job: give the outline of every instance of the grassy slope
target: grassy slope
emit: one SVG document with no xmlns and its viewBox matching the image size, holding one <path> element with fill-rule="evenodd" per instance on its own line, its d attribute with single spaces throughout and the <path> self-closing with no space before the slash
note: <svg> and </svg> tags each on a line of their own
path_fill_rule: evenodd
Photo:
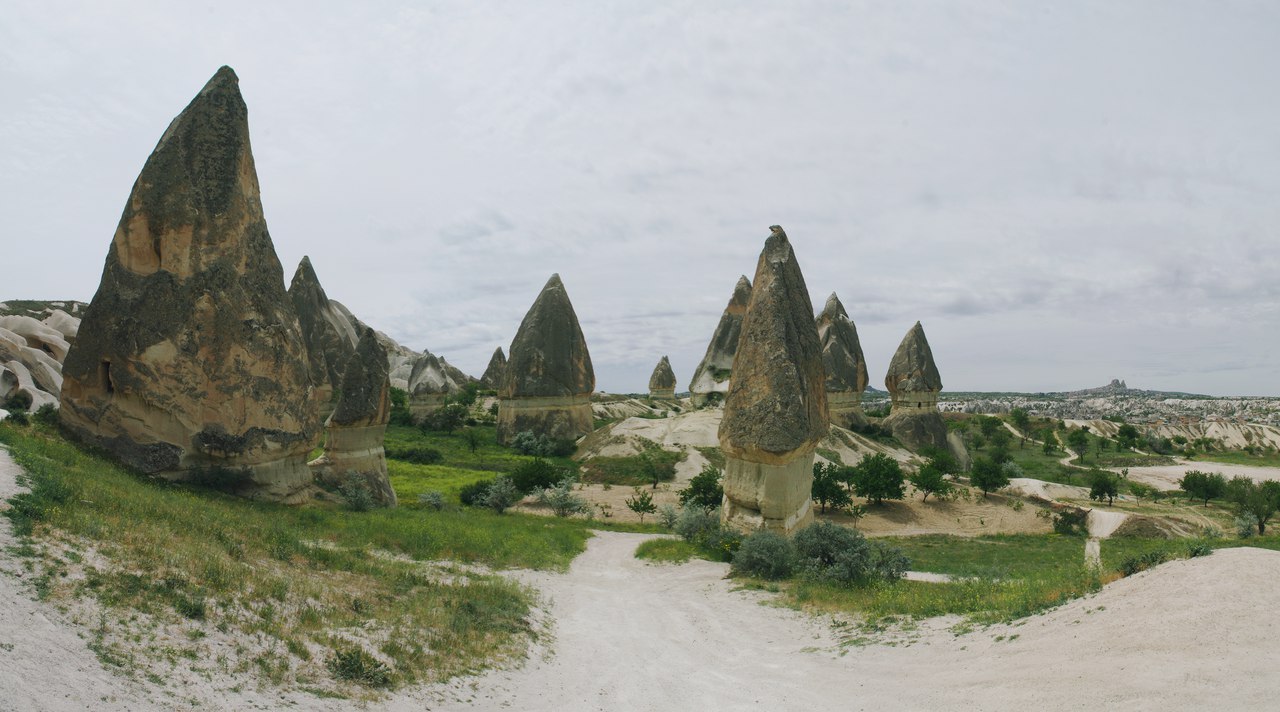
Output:
<svg viewBox="0 0 1280 712">
<path fill-rule="evenodd" d="M 1198 461 L 1202 461 L 1249 466 L 1268 467 L 1280 467 L 1280 453 L 1274 452 L 1265 452 L 1253 455 L 1241 450 L 1202 452 L 1197 454 L 1194 459 Z"/>
<path fill-rule="evenodd" d="M 439 451 L 443 456 L 442 461 L 430 466 L 389 459 L 388 470 L 393 487 L 403 504 L 414 505 L 419 494 L 428 491 L 440 491 L 457 503 L 460 488 L 477 481 L 490 479 L 513 471 L 531 458 L 497 444 L 495 427 L 480 425 L 472 428 L 478 437 L 478 446 L 474 454 L 463 430 L 452 434 L 438 433 L 425 434 L 415 428 L 402 426 L 388 426 L 385 446 L 390 450 L 425 446 Z M 576 471 L 577 465 L 569 458 L 547 458 L 558 466 Z"/>
</svg>

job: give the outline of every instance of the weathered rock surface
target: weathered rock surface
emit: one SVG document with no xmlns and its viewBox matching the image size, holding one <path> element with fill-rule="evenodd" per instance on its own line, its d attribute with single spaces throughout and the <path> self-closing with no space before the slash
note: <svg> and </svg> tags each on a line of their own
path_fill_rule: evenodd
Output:
<svg viewBox="0 0 1280 712">
<path fill-rule="evenodd" d="M 805 282 L 788 237 L 780 227 L 773 225 L 759 260 L 750 299 L 743 318 L 724 415 L 719 428 L 719 439 L 726 458 L 723 518 L 725 524 L 747 530 L 766 528 L 788 534 L 812 523 L 810 495 L 814 449 L 829 430 L 822 351 Z"/>
<path fill-rule="evenodd" d="M 743 316 L 752 294 L 752 285 L 746 276 L 741 276 L 714 332 L 703 359 L 695 370 L 690 386 L 693 403 L 698 406 L 721 400 L 728 391 L 730 378 L 739 341 Z"/>
<path fill-rule="evenodd" d="M 942 388 L 942 382 L 922 326 L 918 321 L 907 333 L 891 360 L 885 383 L 891 397 L 891 413 L 882 423 L 897 439 L 914 452 L 927 447 L 946 449 L 950 447 L 945 424 L 937 408 L 938 395 Z"/>
<path fill-rule="evenodd" d="M 507 359 L 501 347 L 496 348 L 480 381 L 481 386 L 486 389 L 491 389 L 495 390 L 500 387 L 507 363 Z"/>
<path fill-rule="evenodd" d="M 675 397 L 675 390 L 677 383 L 676 377 L 669 361 L 668 356 L 664 355 L 656 365 L 649 380 L 650 397 L 670 399 Z"/>
<path fill-rule="evenodd" d="M 299 501 L 312 481 L 305 458 L 319 437 L 318 401 L 301 327 L 283 284 L 283 273 L 264 219 L 248 130 L 247 113 L 234 71 L 223 66 L 169 127 L 140 172 L 113 238 L 99 286 L 65 362 L 60 416 L 66 429 L 81 440 L 102 447 L 123 462 L 142 471 L 181 478 L 195 469 L 217 467 L 247 470 L 252 476 L 252 495 L 282 501 Z"/>
<path fill-rule="evenodd" d="M 355 318 L 330 299 L 320 283 L 309 258 L 304 255 L 294 274 L 288 293 L 299 321 L 308 352 L 313 381 L 322 391 L 321 397 L 328 401 L 336 396 L 337 387 L 341 384 L 344 366 L 355 351 L 358 338 Z"/>
<path fill-rule="evenodd" d="M 57 406 L 63 380 L 62 364 L 78 329 L 80 319 L 67 313 L 64 308 L 79 312 L 85 305 L 78 302 L 47 302 L 17 300 L 0 304 L 0 403 L 13 396 L 24 394 L 31 398 L 31 412 L 49 404 Z"/>
<path fill-rule="evenodd" d="M 326 422 L 327 437 L 323 455 L 308 464 L 317 479 L 331 487 L 349 486 L 350 477 L 358 477 L 377 503 L 386 506 L 396 506 L 396 496 L 388 477 L 384 446 L 385 432 L 390 413 L 388 366 L 387 353 L 374 331 L 366 327 L 355 350 L 347 360 L 338 393 L 338 403 Z"/>
<path fill-rule="evenodd" d="M 461 391 L 463 387 L 475 380 L 441 358 L 427 351 L 415 356 L 409 363 L 410 373 L 407 383 L 410 409 L 415 417 L 420 417 L 440 408 L 448 397 Z"/>
<path fill-rule="evenodd" d="M 595 386 L 595 376 L 586 342 L 566 290 L 558 274 L 553 274 L 524 318 L 509 349 L 509 359 L 499 392 L 498 441 L 504 444 L 520 432 L 529 431 L 555 438 L 576 438 L 590 433 L 594 427 L 590 398 Z"/>
<path fill-rule="evenodd" d="M 826 376 L 825 386 L 831 422 L 845 428 L 857 428 L 868 424 L 862 410 L 861 399 L 869 380 L 867 367 L 856 329 L 836 294 L 832 293 L 827 299 L 822 313 L 818 316 L 816 325 L 822 348 L 822 355 Z"/>
</svg>

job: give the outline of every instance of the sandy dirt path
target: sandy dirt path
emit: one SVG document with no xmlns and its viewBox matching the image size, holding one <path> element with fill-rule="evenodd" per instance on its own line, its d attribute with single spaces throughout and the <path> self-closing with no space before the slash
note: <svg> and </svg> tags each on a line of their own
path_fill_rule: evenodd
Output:
<svg viewBox="0 0 1280 712">
<path fill-rule="evenodd" d="M 33 599 L 35 594 L 18 559 L 8 552 L 17 543 L 7 518 L 0 518 L 0 588 L 0 710 L 42 710 L 55 711 L 159 709 L 147 701 L 145 692 L 137 685 L 106 671 L 76 629 L 52 621 L 49 608 Z M 9 506 L 3 502 L 21 491 L 16 478 L 22 472 L 4 448 L 0 446 L 0 508 Z"/>
<path fill-rule="evenodd" d="M 1275 702 L 1274 664 L 1280 657 L 1280 620 L 1271 613 L 1280 601 L 1274 582 L 1280 571 L 1280 553 L 1251 549 L 1224 550 L 1202 559 L 1174 562 L 1112 584 L 1105 591 L 1011 626 L 996 626 L 958 638 L 937 622 L 924 625 L 911 645 L 842 648 L 828 621 L 761 604 L 765 595 L 732 590 L 724 565 L 700 561 L 678 566 L 647 565 L 631 556 L 642 535 L 604 533 L 595 538 L 567 575 L 529 575 L 522 578 L 548 595 L 555 624 L 554 642 L 518 670 L 493 672 L 436 689 L 442 700 L 429 708 L 452 710 L 548 710 L 799 709 L 813 710 L 954 709 L 1113 709 L 1121 705 L 1133 710 L 1261 709 Z"/>
</svg>

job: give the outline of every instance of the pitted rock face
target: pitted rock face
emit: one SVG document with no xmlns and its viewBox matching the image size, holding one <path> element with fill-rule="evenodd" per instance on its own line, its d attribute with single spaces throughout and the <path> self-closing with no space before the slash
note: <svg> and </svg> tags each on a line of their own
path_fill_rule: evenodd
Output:
<svg viewBox="0 0 1280 712">
<path fill-rule="evenodd" d="M 675 375 L 668 358 L 665 354 L 660 360 L 653 371 L 649 380 L 649 388 L 651 392 L 660 391 L 673 391 L 677 383 Z"/>
<path fill-rule="evenodd" d="M 895 396 L 902 393 L 923 392 L 941 392 L 943 385 L 930 348 L 921 325 L 918 321 L 906 335 L 892 358 L 885 380 L 886 387 L 890 394 Z"/>
<path fill-rule="evenodd" d="M 816 325 L 822 348 L 823 363 L 826 371 L 826 391 L 831 392 L 852 392 L 860 394 L 866 389 L 869 381 L 868 372 L 856 329 L 836 294 L 832 293 L 827 300 L 823 311 L 817 319 Z"/>
<path fill-rule="evenodd" d="M 352 320 L 331 302 L 320 283 L 308 257 L 304 256 L 294 274 L 288 293 L 298 317 L 307 346 L 314 381 L 319 385 L 323 384 L 336 393 L 342 383 L 343 369 L 355 350 L 358 337 Z"/>
<path fill-rule="evenodd" d="M 505 374 L 499 391 L 502 398 L 553 397 L 587 396 L 595 390 L 595 376 L 587 346 L 573 307 L 559 275 L 555 274 L 547 282 L 522 322 L 511 345 Z"/>
<path fill-rule="evenodd" d="M 492 389 L 496 389 L 501 385 L 502 379 L 506 369 L 507 361 L 506 357 L 501 347 L 495 348 L 495 350 L 485 371 L 480 380 L 481 385 L 485 388 Z"/>
<path fill-rule="evenodd" d="M 390 408 L 387 352 L 376 336 L 374 331 L 366 327 L 355 350 L 346 362 L 339 392 L 337 406 L 329 420 L 330 424 L 343 426 L 364 425 L 385 425 L 389 420 Z"/>
<path fill-rule="evenodd" d="M 746 276 L 741 276 L 714 332 L 705 354 L 695 371 L 690 384 L 690 391 L 697 398 L 713 392 L 728 392 L 728 378 L 724 374 L 731 373 L 741 332 L 742 319 L 752 295 L 752 285 Z"/>
<path fill-rule="evenodd" d="M 136 180 L 107 256 L 100 286 L 85 314 L 64 366 L 61 418 L 71 432 L 110 451 L 130 465 L 148 472 L 173 472 L 201 466 L 250 467 L 263 496 L 287 499 L 310 480 L 303 460 L 319 436 L 319 417 L 307 351 L 298 318 L 284 288 L 282 270 L 265 223 L 249 138 L 246 109 L 233 70 L 223 66 L 167 129 Z"/>
<path fill-rule="evenodd" d="M 825 373 L 811 303 L 801 271 L 785 232 L 775 225 L 760 256 L 749 303 L 743 319 L 724 416 L 718 433 L 725 455 L 757 462 L 784 463 L 792 453 L 813 447 L 829 430 L 825 386 Z"/>
</svg>

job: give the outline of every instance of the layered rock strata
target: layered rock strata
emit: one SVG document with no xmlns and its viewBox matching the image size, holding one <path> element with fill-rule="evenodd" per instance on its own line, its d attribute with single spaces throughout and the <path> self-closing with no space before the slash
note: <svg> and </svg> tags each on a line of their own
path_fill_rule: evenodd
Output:
<svg viewBox="0 0 1280 712">
<path fill-rule="evenodd" d="M 282 501 L 300 501 L 313 481 L 305 459 L 320 435 L 318 390 L 313 386 L 308 353 L 298 318 L 284 288 L 282 270 L 265 222 L 250 142 L 246 110 L 234 71 L 223 66 L 167 129 L 136 180 L 107 255 L 100 286 L 85 313 L 64 365 L 60 418 L 66 430 L 79 439 L 102 448 L 124 463 L 141 471 L 184 479 L 194 471 L 215 468 L 247 472 L 252 495 Z"/>
<path fill-rule="evenodd" d="M 882 424 L 909 449 L 916 451 L 929 447 L 948 449 L 947 429 L 937 408 L 938 395 L 942 389 L 942 382 L 922 326 L 918 321 L 907 333 L 891 360 L 884 382 L 891 398 L 891 411 Z"/>
<path fill-rule="evenodd" d="M 677 380 L 669 360 L 665 354 L 656 365 L 649 380 L 650 396 L 654 398 L 667 399 L 674 399 Z"/>
<path fill-rule="evenodd" d="M 722 519 L 725 524 L 741 530 L 770 529 L 787 535 L 813 522 L 810 495 L 815 447 L 829 430 L 822 351 L 805 282 L 785 231 L 773 225 L 758 262 L 752 291 L 743 316 L 730 385 L 719 430 L 720 446 L 726 457 Z"/>
<path fill-rule="evenodd" d="M 529 431 L 555 438 L 576 438 L 591 433 L 594 423 L 590 398 L 595 386 L 595 376 L 586 342 L 566 290 L 558 274 L 553 274 L 524 318 L 508 351 L 509 357 L 499 393 L 497 436 L 500 443 L 507 444 L 518 432 Z"/>
<path fill-rule="evenodd" d="M 822 348 L 822 358 L 826 374 L 825 386 L 830 422 L 845 428 L 857 428 L 865 426 L 868 422 L 863 412 L 861 404 L 862 396 L 868 384 L 868 371 L 856 329 L 836 294 L 832 293 L 828 298 L 821 313 L 817 318 L 816 326 Z"/>
<path fill-rule="evenodd" d="M 396 505 L 396 495 L 389 482 L 384 446 L 385 433 L 390 413 L 388 366 L 387 353 L 372 329 L 366 328 L 354 352 L 348 359 L 339 388 L 337 405 L 325 424 L 327 436 L 323 455 L 310 463 L 309 467 L 320 482 L 332 488 L 351 486 L 351 479 L 355 477 L 379 505 L 391 507 Z"/>
<path fill-rule="evenodd" d="M 741 276 L 714 332 L 703 359 L 696 368 L 689 388 L 694 405 L 700 407 L 709 403 L 721 402 L 729 389 L 730 378 L 739 341 L 743 316 L 752 294 L 752 285 L 746 276 Z"/>
</svg>

